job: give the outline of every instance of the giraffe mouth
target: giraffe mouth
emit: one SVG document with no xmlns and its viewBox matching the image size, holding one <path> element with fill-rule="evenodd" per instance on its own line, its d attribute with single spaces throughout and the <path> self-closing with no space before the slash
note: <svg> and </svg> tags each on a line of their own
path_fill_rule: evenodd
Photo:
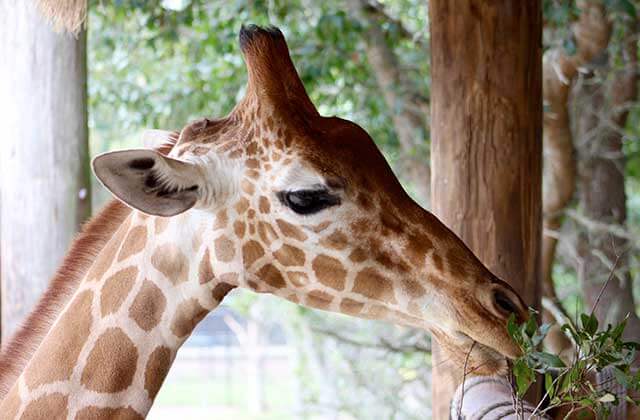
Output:
<svg viewBox="0 0 640 420">
<path fill-rule="evenodd" d="M 469 335 L 461 331 L 456 331 L 455 336 L 459 343 L 455 352 L 457 363 L 464 367 L 466 374 L 475 375 L 500 375 L 505 374 L 508 368 L 507 360 L 511 357 L 505 355 L 500 351 L 487 344 L 480 342 Z"/>
<path fill-rule="evenodd" d="M 503 359 L 505 358 L 512 359 L 516 357 L 516 355 L 506 354 L 499 349 L 492 346 L 473 337 L 468 334 L 461 331 L 456 331 L 457 339 L 462 342 L 470 344 L 468 346 L 464 344 L 465 347 L 473 346 L 475 352 L 476 349 L 481 351 L 485 354 L 491 354 L 497 359 Z"/>
</svg>

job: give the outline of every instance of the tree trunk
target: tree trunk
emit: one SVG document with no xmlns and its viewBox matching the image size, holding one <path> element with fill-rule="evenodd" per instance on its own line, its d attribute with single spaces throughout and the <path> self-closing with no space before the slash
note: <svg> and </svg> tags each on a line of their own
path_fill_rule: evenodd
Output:
<svg viewBox="0 0 640 420">
<path fill-rule="evenodd" d="M 365 20 L 365 36 L 367 60 L 371 68 L 391 116 L 400 147 L 401 155 L 399 171 L 402 179 L 409 182 L 420 204 L 427 207 L 430 196 L 430 169 L 428 159 L 428 154 L 424 147 L 427 132 L 426 115 L 428 106 L 426 102 L 404 77 L 398 58 L 386 38 L 383 26 L 388 17 L 366 0 L 349 0 L 349 5 L 353 13 Z"/>
<path fill-rule="evenodd" d="M 513 286 L 530 306 L 538 306 L 540 295 L 542 128 L 541 41 L 542 18 L 540 1 L 430 0 L 432 86 L 431 96 L 432 168 L 432 207 L 435 214 L 457 233 L 491 270 Z M 447 357 L 439 348 L 434 353 L 434 384 L 433 399 L 434 419 L 446 419 L 453 390 L 461 383 L 463 372 L 446 363 Z"/>
<path fill-rule="evenodd" d="M 0 157 L 1 222 L 0 231 L 2 242 L 0 250 L 2 286 L 2 341 L 9 337 L 40 296 L 61 260 L 74 234 L 90 212 L 90 191 L 88 151 L 86 80 L 86 36 L 82 31 L 76 39 L 69 34 L 55 34 L 36 10 L 32 1 L 14 0 L 0 0 L 0 116 L 4 142 Z"/>
<path fill-rule="evenodd" d="M 585 1 L 579 1 L 580 17 L 573 27 L 573 35 L 577 47 L 574 55 L 568 56 L 564 48 L 559 47 L 546 51 L 543 60 L 543 98 L 546 107 L 543 120 L 544 168 L 542 265 L 543 295 L 548 298 L 559 308 L 562 308 L 555 292 L 552 274 L 558 240 L 557 236 L 562 225 L 564 211 L 573 198 L 576 182 L 576 163 L 568 107 L 569 92 L 580 67 L 584 66 L 605 53 L 611 33 L 611 24 L 606 15 L 604 5 Z M 545 346 L 553 352 L 559 354 L 566 359 L 571 357 L 573 345 L 560 329 L 558 325 L 553 325 L 545 339 Z M 554 319 L 548 311 L 543 311 L 543 320 L 547 323 L 553 323 Z"/>
<path fill-rule="evenodd" d="M 578 239 L 578 253 L 581 258 L 577 270 L 587 306 L 586 310 L 590 310 L 599 298 L 595 313 L 603 327 L 608 323 L 617 323 L 629 314 L 625 336 L 627 340 L 640 341 L 640 321 L 636 314 L 629 263 L 627 239 L 616 232 L 626 231 L 625 157 L 622 148 L 623 131 L 628 115 L 628 103 L 637 100 L 638 67 L 637 38 L 636 24 L 631 28 L 627 28 L 628 38 L 623 48 L 625 68 L 617 72 L 609 83 L 601 83 L 589 77 L 582 85 L 575 97 L 576 106 L 580 109 L 577 130 L 581 166 L 579 175 L 580 189 L 580 209 L 587 222 Z M 615 275 L 601 293 L 602 288 L 615 265 Z"/>
</svg>

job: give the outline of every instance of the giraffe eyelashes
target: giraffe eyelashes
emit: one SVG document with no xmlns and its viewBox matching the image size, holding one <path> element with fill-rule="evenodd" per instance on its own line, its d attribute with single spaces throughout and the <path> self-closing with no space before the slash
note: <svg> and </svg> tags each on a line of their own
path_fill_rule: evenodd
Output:
<svg viewBox="0 0 640 420">
<path fill-rule="evenodd" d="M 325 189 L 321 189 L 317 190 L 309 190 L 283 191 L 276 193 L 280 202 L 298 214 L 303 215 L 308 215 L 316 213 L 326 208 L 338 205 L 341 203 L 340 197 L 331 193 Z"/>
</svg>

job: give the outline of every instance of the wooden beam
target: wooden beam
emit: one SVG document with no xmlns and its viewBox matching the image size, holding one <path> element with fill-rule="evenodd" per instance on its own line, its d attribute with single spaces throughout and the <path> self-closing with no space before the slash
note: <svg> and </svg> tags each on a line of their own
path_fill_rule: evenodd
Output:
<svg viewBox="0 0 640 420">
<path fill-rule="evenodd" d="M 1 306 L 3 341 L 12 334 L 19 323 L 29 312 L 47 285 L 79 226 L 89 216 L 91 208 L 88 153 L 86 73 L 86 34 L 82 31 L 77 38 L 72 35 L 55 33 L 37 11 L 33 1 L 13 0 L 0 0 L 0 122 L 2 129 L 2 148 L 0 152 L 0 222 L 0 251 L 2 287 Z"/>
<path fill-rule="evenodd" d="M 540 298 L 540 282 L 542 131 L 541 38 L 542 20 L 540 0 L 429 0 L 430 19 L 432 82 L 431 86 L 432 180 L 432 210 L 441 220 L 456 232 L 492 271 L 515 288 L 529 305 L 537 306 Z M 434 351 L 433 404 L 434 419 L 446 419 L 452 394 L 463 378 L 462 371 L 447 363 L 442 348 Z"/>
</svg>

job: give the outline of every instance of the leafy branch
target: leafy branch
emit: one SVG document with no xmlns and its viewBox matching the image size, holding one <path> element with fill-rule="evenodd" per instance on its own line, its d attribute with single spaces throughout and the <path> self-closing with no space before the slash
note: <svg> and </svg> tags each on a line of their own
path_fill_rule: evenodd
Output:
<svg viewBox="0 0 640 420">
<path fill-rule="evenodd" d="M 626 324 L 626 319 L 614 326 L 610 324 L 604 329 L 599 329 L 598 321 L 593 314 L 581 314 L 579 322 L 575 326 L 570 320 L 561 326 L 562 330 L 570 336 L 574 342 L 577 350 L 571 364 L 567 365 L 556 355 L 540 350 L 541 343 L 549 330 L 550 324 L 537 325 L 536 311 L 530 309 L 530 318 L 520 326 L 516 323 L 515 316 L 510 317 L 507 327 L 509 334 L 519 347 L 522 355 L 514 361 L 512 367 L 517 397 L 522 398 L 536 379 L 536 372 L 544 376 L 545 395 L 536 410 L 538 414 L 544 414 L 554 409 L 562 407 L 568 408 L 567 419 L 570 414 L 582 411 L 590 411 L 600 418 L 606 418 L 612 407 L 625 402 L 640 405 L 640 400 L 635 400 L 628 396 L 615 395 L 605 388 L 599 389 L 589 380 L 596 374 L 609 367 L 612 371 L 615 380 L 629 391 L 640 391 L 640 372 L 634 374 L 630 368 L 640 344 L 624 341 L 623 334 Z M 541 409 L 543 403 L 547 404 Z"/>
</svg>

